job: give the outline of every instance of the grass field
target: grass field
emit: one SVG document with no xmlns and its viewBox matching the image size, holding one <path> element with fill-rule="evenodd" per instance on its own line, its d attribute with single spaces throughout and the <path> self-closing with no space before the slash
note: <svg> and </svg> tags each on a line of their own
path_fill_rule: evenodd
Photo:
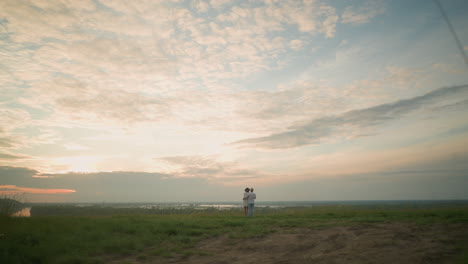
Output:
<svg viewBox="0 0 468 264">
<path fill-rule="evenodd" d="M 400 208 L 396 206 L 385 206 L 373 208 L 354 206 L 321 206 L 309 208 L 293 208 L 278 210 L 265 209 L 257 211 L 256 217 L 250 218 L 243 217 L 240 210 L 170 211 L 142 215 L 140 211 L 110 209 L 107 213 L 102 207 L 99 214 L 89 208 L 73 215 L 71 208 L 55 208 L 59 215 L 51 215 L 50 210 L 42 208 L 42 213 L 49 212 L 47 215 L 24 218 L 0 217 L 0 263 L 106 263 L 130 256 L 138 262 L 150 262 L 155 258 L 165 258 L 199 256 L 213 254 L 199 249 L 197 245 L 202 241 L 223 236 L 233 240 L 252 238 L 259 239 L 285 230 L 304 229 L 310 230 L 357 225 L 367 223 L 391 223 L 410 222 L 421 226 L 438 224 L 451 225 L 461 224 L 466 227 L 468 223 L 468 205 L 452 207 L 448 206 L 436 208 Z M 468 245 L 466 240 L 460 240 L 456 246 L 458 263 L 468 263 Z"/>
</svg>

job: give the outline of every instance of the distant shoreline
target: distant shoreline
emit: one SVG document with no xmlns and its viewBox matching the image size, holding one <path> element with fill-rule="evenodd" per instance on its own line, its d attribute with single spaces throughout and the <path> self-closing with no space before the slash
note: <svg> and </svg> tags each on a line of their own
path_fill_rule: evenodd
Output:
<svg viewBox="0 0 468 264">
<path fill-rule="evenodd" d="M 400 200 L 308 200 L 286 201 L 258 201 L 255 203 L 262 204 L 338 204 L 342 203 L 351 204 L 376 203 L 434 203 L 467 202 L 468 204 L 468 199 L 436 199 L 432 200 L 428 199 L 422 199 L 408 200 L 402 199 Z M 234 201 L 169 201 L 157 201 L 135 202 L 127 202 L 123 201 L 113 202 L 106 201 L 86 202 L 29 202 L 25 204 L 231 204 L 240 203 L 243 201 L 239 201 Z"/>
</svg>

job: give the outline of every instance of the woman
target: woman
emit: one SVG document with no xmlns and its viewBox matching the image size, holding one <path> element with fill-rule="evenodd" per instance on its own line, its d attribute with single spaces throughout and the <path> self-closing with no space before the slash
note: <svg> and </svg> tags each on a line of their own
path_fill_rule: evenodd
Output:
<svg viewBox="0 0 468 264">
<path fill-rule="evenodd" d="M 248 201 L 249 193 L 250 189 L 248 188 L 247 188 L 243 191 L 245 191 L 243 195 L 243 204 L 245 216 L 249 215 L 248 214 Z"/>
</svg>

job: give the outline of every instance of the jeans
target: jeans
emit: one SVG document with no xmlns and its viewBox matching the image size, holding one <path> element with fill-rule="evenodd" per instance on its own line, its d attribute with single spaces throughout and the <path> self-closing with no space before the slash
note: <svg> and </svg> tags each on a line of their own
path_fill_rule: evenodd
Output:
<svg viewBox="0 0 468 264">
<path fill-rule="evenodd" d="M 248 206 L 248 216 L 254 216 L 254 203 L 249 203 Z"/>
</svg>

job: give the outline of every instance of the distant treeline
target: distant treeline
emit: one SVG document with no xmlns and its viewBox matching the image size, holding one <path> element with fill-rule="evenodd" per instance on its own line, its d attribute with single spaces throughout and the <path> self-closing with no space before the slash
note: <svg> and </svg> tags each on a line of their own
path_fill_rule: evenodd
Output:
<svg viewBox="0 0 468 264">
<path fill-rule="evenodd" d="M 14 199 L 7 197 L 3 198 L 0 198 L 0 215 L 10 215 L 26 207 L 25 204 L 18 201 Z"/>
<path fill-rule="evenodd" d="M 116 205 L 108 205 L 104 204 L 98 205 L 90 205 L 82 206 L 74 204 L 33 204 L 30 212 L 32 217 L 39 216 L 101 216 L 124 215 L 243 215 L 242 207 L 220 208 L 216 206 L 202 208 L 197 206 L 177 207 L 178 206 L 171 207 L 165 206 L 149 208 L 139 207 L 124 207 Z M 353 213 L 357 211 L 366 211 L 370 213 L 375 213 L 379 211 L 407 211 L 405 212 L 431 210 L 435 209 L 448 210 L 456 210 L 466 211 L 468 208 L 468 201 L 454 201 L 446 202 L 425 203 L 417 202 L 413 203 L 409 202 L 401 203 L 373 203 L 357 205 L 345 205 L 341 204 L 329 205 L 299 206 L 273 207 L 263 206 L 255 207 L 255 214 L 260 215 L 266 215 L 279 213 L 303 211 L 304 210 L 319 214 L 325 212 L 335 211 Z"/>
<path fill-rule="evenodd" d="M 178 208 L 176 207 L 172 208 L 168 207 L 156 208 L 141 208 L 135 207 L 123 208 L 108 206 L 97 205 L 87 206 L 81 206 L 61 204 L 55 204 L 53 205 L 34 205 L 31 209 L 31 216 L 98 216 L 121 215 L 171 215 L 204 214 L 243 214 L 241 207 L 237 208 L 220 209 L 214 206 L 212 207 L 201 208 L 189 207 Z M 260 207 L 256 208 L 256 213 L 265 214 L 277 212 L 280 209 L 265 207 Z"/>
</svg>

